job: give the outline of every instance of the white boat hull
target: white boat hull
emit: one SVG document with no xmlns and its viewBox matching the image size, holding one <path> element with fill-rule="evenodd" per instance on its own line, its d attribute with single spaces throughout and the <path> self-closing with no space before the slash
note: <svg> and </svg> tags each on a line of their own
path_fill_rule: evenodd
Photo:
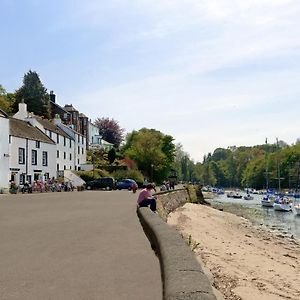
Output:
<svg viewBox="0 0 300 300">
<path fill-rule="evenodd" d="M 294 208 L 296 212 L 296 214 L 300 216 L 300 205 L 296 205 L 298 206 L 294 206 Z"/>
<path fill-rule="evenodd" d="M 273 207 L 274 203 L 271 201 L 266 200 L 262 200 L 261 202 L 262 206 L 267 207 Z"/>
<path fill-rule="evenodd" d="M 287 212 L 292 210 L 292 206 L 291 204 L 275 203 L 274 202 L 273 208 L 274 206 L 274 210 L 279 211 L 285 211 Z"/>
</svg>

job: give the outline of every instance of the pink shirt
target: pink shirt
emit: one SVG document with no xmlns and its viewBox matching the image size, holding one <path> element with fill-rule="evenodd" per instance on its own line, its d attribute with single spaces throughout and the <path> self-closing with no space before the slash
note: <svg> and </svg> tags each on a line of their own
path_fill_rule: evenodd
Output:
<svg viewBox="0 0 300 300">
<path fill-rule="evenodd" d="M 152 196 L 151 191 L 145 188 L 146 189 L 143 189 L 140 193 L 138 197 L 137 203 L 139 204 L 146 198 L 151 198 Z"/>
</svg>

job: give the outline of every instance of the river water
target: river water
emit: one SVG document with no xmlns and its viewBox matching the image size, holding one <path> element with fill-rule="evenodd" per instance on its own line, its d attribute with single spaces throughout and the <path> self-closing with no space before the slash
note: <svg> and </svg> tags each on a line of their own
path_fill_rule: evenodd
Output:
<svg viewBox="0 0 300 300">
<path fill-rule="evenodd" d="M 242 215 L 258 224 L 262 224 L 267 226 L 271 230 L 279 233 L 289 237 L 294 237 L 300 240 L 300 216 L 296 215 L 295 211 L 287 212 L 276 211 L 272 208 L 264 207 L 261 206 L 262 195 L 251 195 L 255 198 L 253 200 L 249 200 L 228 198 L 225 193 L 222 195 L 217 195 L 211 200 L 206 199 L 214 206 L 239 215 Z M 295 200 L 299 202 L 299 199 Z"/>
</svg>

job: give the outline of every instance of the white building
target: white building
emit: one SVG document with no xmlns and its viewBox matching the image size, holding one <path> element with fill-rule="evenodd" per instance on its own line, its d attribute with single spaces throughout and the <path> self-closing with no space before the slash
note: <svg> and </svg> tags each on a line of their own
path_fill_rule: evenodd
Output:
<svg viewBox="0 0 300 300">
<path fill-rule="evenodd" d="M 55 167 L 56 159 L 56 146 L 54 142 L 38 128 L 25 121 L 13 118 L 9 118 L 9 160 L 10 180 L 14 181 L 18 185 L 22 184 L 26 181 L 31 183 L 35 180 L 46 180 L 49 178 L 56 177 L 56 171 Z"/>
<path fill-rule="evenodd" d="M 86 141 L 85 137 L 75 131 L 67 126 L 61 123 L 61 119 L 59 117 L 55 118 L 53 122 L 38 116 L 33 115 L 32 113 L 28 113 L 27 109 L 27 105 L 24 103 L 19 103 L 19 111 L 13 117 L 30 122 L 30 124 L 38 128 L 48 136 L 56 145 L 56 160 L 55 167 L 58 175 L 62 176 L 64 170 L 80 170 L 80 165 L 86 163 Z"/>
<path fill-rule="evenodd" d="M 0 112 L 0 192 L 3 192 L 3 189 L 8 189 L 9 185 L 9 119 L 5 112 L 4 113 L 1 109 Z"/>
<path fill-rule="evenodd" d="M 104 151 L 108 151 L 113 148 L 114 145 L 108 142 L 103 139 L 99 132 L 99 128 L 90 121 L 89 122 L 89 144 L 90 142 L 89 147 L 91 149 L 103 149 Z"/>
<path fill-rule="evenodd" d="M 81 168 L 81 164 L 85 164 L 86 162 L 86 137 L 81 134 L 77 132 L 71 128 L 67 126 L 62 123 L 58 115 L 53 121 L 54 125 L 55 125 L 68 135 L 73 141 L 74 143 L 74 150 L 73 154 L 74 160 L 74 169 L 76 170 L 80 170 Z"/>
</svg>

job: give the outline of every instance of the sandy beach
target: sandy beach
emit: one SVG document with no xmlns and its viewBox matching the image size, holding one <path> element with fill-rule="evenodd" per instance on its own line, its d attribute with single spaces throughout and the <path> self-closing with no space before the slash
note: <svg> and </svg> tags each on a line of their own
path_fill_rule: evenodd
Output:
<svg viewBox="0 0 300 300">
<path fill-rule="evenodd" d="M 224 299 L 263 300 L 291 299 L 300 300 L 300 242 L 292 238 L 288 238 L 278 233 L 270 232 L 266 227 L 253 225 L 247 219 L 206 206 L 188 203 L 169 215 L 168 224 L 175 226 L 178 231 L 188 239 L 198 258 L 211 273 L 213 277 L 213 285 L 224 295 Z"/>
</svg>

